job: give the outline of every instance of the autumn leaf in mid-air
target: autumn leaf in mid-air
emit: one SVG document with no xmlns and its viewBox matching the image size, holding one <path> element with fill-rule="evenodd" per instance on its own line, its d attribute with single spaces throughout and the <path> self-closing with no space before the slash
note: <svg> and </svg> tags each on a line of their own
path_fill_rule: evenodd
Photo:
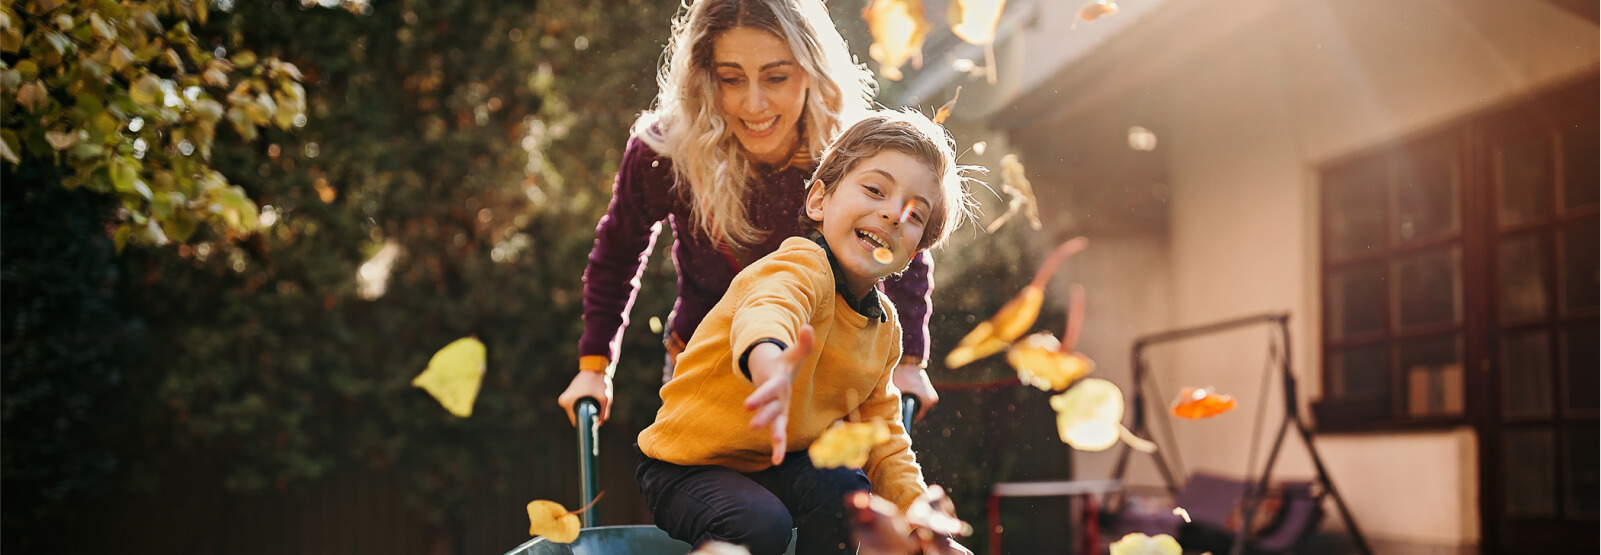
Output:
<svg viewBox="0 0 1601 555">
<path fill-rule="evenodd" d="M 560 503 L 544 500 L 536 500 L 529 503 L 526 508 L 530 522 L 529 532 L 531 536 L 541 536 L 555 543 L 571 543 L 577 539 L 581 526 L 578 515 L 590 509 L 605 493 L 601 492 L 588 505 L 575 511 L 568 511 Z"/>
<path fill-rule="evenodd" d="M 1115 1 L 1109 0 L 1091 0 L 1082 6 L 1077 15 L 1078 20 L 1086 22 L 1092 22 L 1101 17 L 1116 14 L 1119 9 Z"/>
<path fill-rule="evenodd" d="M 452 342 L 436 353 L 430 360 L 427 368 L 412 381 L 413 386 L 423 388 L 451 413 L 462 418 L 470 417 L 485 373 L 486 347 L 475 337 L 467 337 Z"/>
<path fill-rule="evenodd" d="M 1003 191 L 1010 196 L 1008 210 L 989 224 L 985 231 L 992 234 L 1021 210 L 1029 220 L 1031 228 L 1037 230 L 1043 228 L 1039 218 L 1038 204 L 1030 182 L 1026 176 L 1026 170 L 1015 155 L 1007 154 L 1001 158 Z"/>
<path fill-rule="evenodd" d="M 909 60 L 916 67 L 921 67 L 923 43 L 931 27 L 927 21 L 925 10 L 920 0 L 873 0 L 863 9 L 862 15 L 874 40 L 869 49 L 869 55 L 880 64 L 880 73 L 886 78 L 899 81 L 903 76 L 901 69 Z"/>
<path fill-rule="evenodd" d="M 837 422 L 812 443 L 808 450 L 813 465 L 818 468 L 828 468 L 845 467 L 858 469 L 865 465 L 872 448 L 890 439 L 890 430 L 884 421 L 875 419 L 864 423 Z"/>
<path fill-rule="evenodd" d="M 1063 393 L 1050 398 L 1051 407 L 1056 410 L 1059 433 L 1062 440 L 1073 448 L 1085 451 L 1103 451 L 1113 446 L 1120 438 L 1137 450 L 1144 452 L 1155 452 L 1155 444 L 1134 435 L 1120 423 L 1124 414 L 1124 403 L 1122 391 L 1112 382 L 1097 378 L 1087 378 L 1080 381 Z"/>
<path fill-rule="evenodd" d="M 961 86 L 957 86 L 951 99 L 937 109 L 935 116 L 932 119 L 935 124 L 944 124 L 951 114 L 959 98 L 961 91 Z"/>
<path fill-rule="evenodd" d="M 1152 537 L 1142 533 L 1130 533 L 1110 545 L 1110 555 L 1181 555 L 1183 551 L 1182 547 L 1171 535 L 1163 534 Z"/>
<path fill-rule="evenodd" d="M 966 42 L 976 45 L 988 45 L 994 42 L 997 28 L 1007 0 L 955 0 L 950 7 L 951 32 Z"/>
<path fill-rule="evenodd" d="M 1007 360 L 1019 374 L 1020 381 L 1046 391 L 1060 391 L 1094 370 L 1094 362 L 1084 355 L 1074 350 L 1083 325 L 1085 296 L 1084 287 L 1075 283 L 1071 290 L 1064 340 L 1059 341 L 1048 332 L 1035 333 L 1012 345 L 1007 354 Z"/>
<path fill-rule="evenodd" d="M 960 340 L 957 346 L 947 355 L 946 366 L 952 369 L 958 368 L 974 361 L 1005 350 L 1014 341 L 1028 331 L 1038 316 L 1044 297 L 1044 289 L 1055 269 L 1068 258 L 1087 247 L 1087 238 L 1077 237 L 1060 244 L 1037 272 L 1033 281 L 991 317 L 978 325 Z"/>
<path fill-rule="evenodd" d="M 972 527 L 956 517 L 954 505 L 939 485 L 930 485 L 925 493 L 916 500 L 903 512 L 892 502 L 864 491 L 847 495 L 846 502 L 853 539 L 859 544 L 856 552 L 862 555 L 953 555 L 957 553 L 948 540 L 955 536 L 965 536 L 971 533 Z"/>
<path fill-rule="evenodd" d="M 1213 387 L 1197 388 L 1186 387 L 1180 393 L 1171 406 L 1172 413 L 1178 417 L 1197 420 L 1213 417 L 1233 409 L 1237 406 L 1237 401 L 1230 395 L 1216 393 Z"/>
</svg>

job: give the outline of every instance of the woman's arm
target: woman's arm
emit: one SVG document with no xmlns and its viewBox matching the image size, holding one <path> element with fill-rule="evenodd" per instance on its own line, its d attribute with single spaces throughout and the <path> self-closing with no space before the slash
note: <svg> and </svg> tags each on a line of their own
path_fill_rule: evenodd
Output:
<svg viewBox="0 0 1601 555">
<path fill-rule="evenodd" d="M 600 405 L 602 422 L 608 418 L 612 398 L 611 369 L 640 284 L 639 279 L 672 200 L 672 172 L 670 164 L 636 137 L 630 139 L 613 186 L 613 196 L 606 213 L 597 225 L 595 242 L 584 275 L 583 306 L 584 331 L 579 344 L 579 373 L 557 400 L 576 424 L 573 407 L 578 399 L 592 396 Z"/>
</svg>

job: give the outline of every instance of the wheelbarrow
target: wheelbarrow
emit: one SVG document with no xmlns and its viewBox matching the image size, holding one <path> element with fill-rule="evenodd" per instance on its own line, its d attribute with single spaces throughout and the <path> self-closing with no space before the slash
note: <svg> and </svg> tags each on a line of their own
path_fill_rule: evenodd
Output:
<svg viewBox="0 0 1601 555">
<path fill-rule="evenodd" d="M 577 539 L 569 544 L 553 542 L 538 536 L 509 551 L 504 555 L 609 555 L 628 554 L 651 555 L 687 555 L 694 546 L 669 537 L 666 532 L 653 525 L 628 525 L 598 526 L 597 511 L 592 509 L 579 515 L 583 526 Z M 596 440 L 599 424 L 599 404 L 594 399 L 586 398 L 576 402 L 575 411 L 579 421 L 578 432 L 578 446 L 580 466 L 581 506 L 589 505 L 599 491 L 596 469 L 598 446 Z M 920 400 L 911 394 L 902 397 L 903 425 L 910 434 L 914 417 L 920 408 Z M 794 536 L 786 555 L 794 555 Z"/>
</svg>

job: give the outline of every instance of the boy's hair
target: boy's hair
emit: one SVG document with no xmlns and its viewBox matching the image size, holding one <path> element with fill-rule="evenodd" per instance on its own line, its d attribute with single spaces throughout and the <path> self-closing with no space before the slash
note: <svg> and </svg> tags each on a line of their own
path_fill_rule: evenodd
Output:
<svg viewBox="0 0 1601 555">
<path fill-rule="evenodd" d="M 764 239 L 766 232 L 753 226 L 745 207 L 746 195 L 757 172 L 740 145 L 720 107 L 712 49 L 716 38 L 739 27 L 762 30 L 784 41 L 811 81 L 799 125 L 798 164 L 808 164 L 823 151 L 828 139 L 838 133 L 846 123 L 869 109 L 876 85 L 868 68 L 856 63 L 821 0 L 685 0 L 672 24 L 672 32 L 657 79 L 659 90 L 653 107 L 636 120 L 632 132 L 658 153 L 672 159 L 677 190 L 692 199 L 694 226 L 712 239 L 732 244 L 752 244 Z"/>
<path fill-rule="evenodd" d="M 826 151 L 808 186 L 822 185 L 824 196 L 833 194 L 845 176 L 862 161 L 886 150 L 893 150 L 907 155 L 929 168 L 939 179 L 939 194 L 932 201 L 931 211 L 918 246 L 920 250 L 934 248 L 942 244 L 958 226 L 975 218 L 977 206 L 964 185 L 969 178 L 963 173 L 974 168 L 955 164 L 954 141 L 944 128 L 916 111 L 909 109 L 905 111 L 876 110 L 859 120 L 842 133 Z M 815 230 L 821 223 L 810 218 L 803 209 L 800 215 L 801 224 Z"/>
</svg>

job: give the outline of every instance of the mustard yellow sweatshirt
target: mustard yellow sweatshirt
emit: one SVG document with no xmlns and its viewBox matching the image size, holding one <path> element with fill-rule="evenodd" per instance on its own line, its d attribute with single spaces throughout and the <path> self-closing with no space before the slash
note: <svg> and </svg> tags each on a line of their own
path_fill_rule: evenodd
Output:
<svg viewBox="0 0 1601 555">
<path fill-rule="evenodd" d="M 748 428 L 753 413 L 745 411 L 742 401 L 755 390 L 738 366 L 738 358 L 760 339 L 775 339 L 792 346 L 798 331 L 805 323 L 814 327 L 816 347 L 794 376 L 787 434 L 789 451 L 805 450 L 829 427 L 856 409 L 862 420 L 885 419 L 893 437 L 872 450 L 864 469 L 875 493 L 905 508 L 927 489 L 900 417 L 899 393 L 891 383 L 891 373 L 901 354 L 901 333 L 893 305 L 879 297 L 888 321 L 873 320 L 855 311 L 837 292 L 827 252 L 813 241 L 798 237 L 785 240 L 778 250 L 741 271 L 732 282 L 729 290 L 701 323 L 678 360 L 675 375 L 659 392 L 664 403 L 653 424 L 639 434 L 641 452 L 655 459 L 679 465 L 719 465 L 746 473 L 770 468 L 771 446 L 769 430 Z"/>
</svg>

